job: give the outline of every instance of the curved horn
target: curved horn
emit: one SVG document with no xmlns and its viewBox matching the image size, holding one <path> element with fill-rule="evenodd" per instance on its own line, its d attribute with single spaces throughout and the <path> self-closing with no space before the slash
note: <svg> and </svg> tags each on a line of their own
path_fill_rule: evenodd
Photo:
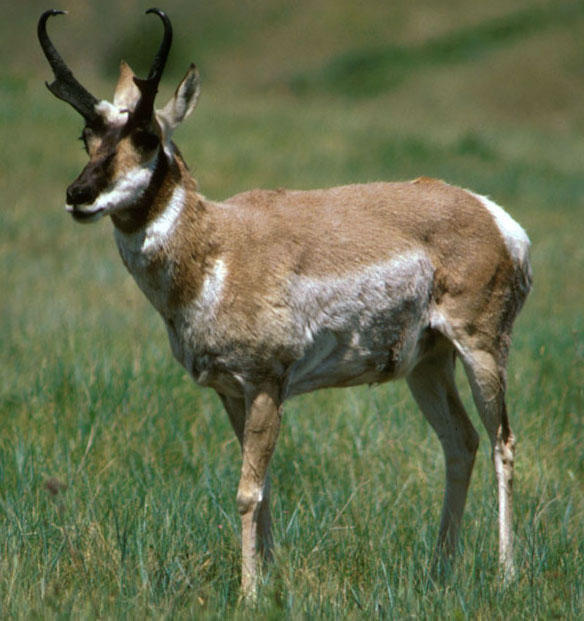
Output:
<svg viewBox="0 0 584 621">
<path fill-rule="evenodd" d="M 37 31 L 40 44 L 55 76 L 55 80 L 50 84 L 46 83 L 49 90 L 57 97 L 70 104 L 89 122 L 97 120 L 98 116 L 94 107 L 99 101 L 77 81 L 49 38 L 46 29 L 46 23 L 49 17 L 56 15 L 67 14 L 63 10 L 51 9 L 44 12 L 39 19 Z"/>
<path fill-rule="evenodd" d="M 154 13 L 160 17 L 164 26 L 164 33 L 163 40 L 152 64 L 148 77 L 149 80 L 155 80 L 159 83 L 167 60 L 172 42 L 172 36 L 173 34 L 171 22 L 167 15 L 161 10 L 157 8 L 152 8 L 146 11 L 146 14 Z"/>
<path fill-rule="evenodd" d="M 157 8 L 152 8 L 146 11 L 146 14 L 154 13 L 160 17 L 163 23 L 164 29 L 163 39 L 151 67 L 147 79 L 133 78 L 141 93 L 141 97 L 135 110 L 133 115 L 135 120 L 145 121 L 150 119 L 153 111 L 154 101 L 166 62 L 168 57 L 172 42 L 172 26 L 170 20 L 164 11 Z"/>
</svg>

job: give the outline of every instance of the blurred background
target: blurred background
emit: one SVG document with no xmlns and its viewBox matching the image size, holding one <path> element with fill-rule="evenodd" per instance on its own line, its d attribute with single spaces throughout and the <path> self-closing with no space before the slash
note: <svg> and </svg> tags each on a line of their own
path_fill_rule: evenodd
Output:
<svg viewBox="0 0 584 621">
<path fill-rule="evenodd" d="M 160 1 L 174 24 L 174 43 L 157 104 L 164 105 L 192 60 L 200 67 L 203 83 L 199 107 L 174 137 L 206 196 L 217 200 L 251 187 L 322 187 L 345 183 L 436 176 L 487 195 L 507 209 L 527 230 L 533 242 L 534 290 L 517 324 L 509 374 L 509 411 L 519 443 L 516 512 L 521 580 L 504 602 L 491 575 L 496 565 L 492 480 L 488 443 L 484 433 L 463 527 L 469 552 L 462 565 L 460 587 L 431 595 L 415 581 L 432 553 L 444 472 L 439 445 L 402 385 L 309 395 L 290 402 L 273 469 L 283 599 L 274 596 L 269 606 L 295 614 L 377 614 L 380 608 L 399 618 L 430 610 L 439 616 L 578 616 L 584 598 L 584 445 L 584 243 L 584 3 L 578 0 L 367 0 Z M 87 160 L 78 140 L 82 119 L 43 86 L 53 76 L 36 40 L 36 20 L 50 3 L 28 0 L 4 4 L 0 27 L 0 489 L 0 613 L 59 610 L 65 601 L 79 615 L 197 612 L 211 604 L 224 612 L 237 603 L 238 561 L 236 508 L 238 450 L 218 401 L 207 391 L 195 388 L 171 357 L 161 322 L 126 273 L 115 248 L 109 222 L 79 227 L 64 212 L 65 189 Z M 99 98 L 111 98 L 122 57 L 141 75 L 146 74 L 163 32 L 158 18 L 144 13 L 153 0 L 63 1 L 70 14 L 50 19 L 48 33 L 80 82 Z"/>
<path fill-rule="evenodd" d="M 162 98 L 168 97 L 192 60 L 199 65 L 203 79 L 202 117 L 191 121 L 195 140 L 183 140 L 183 149 L 194 156 L 203 178 L 220 164 L 191 145 L 210 122 L 219 124 L 219 132 L 227 132 L 229 123 L 257 122 L 254 133 L 269 135 L 243 147 L 245 151 L 274 146 L 268 158 L 283 170 L 257 170 L 250 183 L 289 183 L 287 170 L 311 159 L 312 130 L 328 134 L 325 142 L 338 157 L 351 149 L 353 130 L 371 134 L 373 153 L 364 148 L 346 170 L 329 170 L 333 163 L 318 158 L 322 165 L 306 180 L 303 173 L 296 174 L 296 185 L 324 184 L 434 172 L 436 153 L 426 153 L 428 162 L 418 162 L 425 149 L 456 146 L 463 155 L 493 160 L 501 153 L 517 160 L 537 153 L 537 164 L 560 165 L 576 172 L 579 160 L 570 148 L 571 139 L 583 133 L 584 7 L 581 2 L 530 0 L 441 0 L 355 2 L 336 0 L 174 2 L 163 5 L 176 25 L 174 44 L 162 86 Z M 156 17 L 143 15 L 150 2 L 105 0 L 101 2 L 71 2 L 69 15 L 49 21 L 49 33 L 78 78 L 99 97 L 111 97 L 121 58 L 126 59 L 138 74 L 146 72 L 159 42 L 161 27 Z M 5 8 L 0 45 L 2 60 L 2 125 L 24 116 L 28 100 L 47 116 L 78 120 L 44 89 L 43 80 L 50 79 L 50 70 L 37 44 L 35 21 L 47 4 L 33 0 L 10 4 Z M 233 190 L 232 180 L 210 178 L 205 185 L 216 196 Z M 315 127 L 305 127 L 302 121 L 307 116 L 315 117 Z M 404 159 L 414 159 L 416 170 L 411 172 Z M 405 153 L 399 153 L 406 136 L 411 136 Z M 227 107 L 235 116 L 220 119 Z M 232 158 L 241 147 L 235 143 L 230 149 Z M 250 165 L 254 155 L 245 154 L 245 164 Z M 289 166 L 280 159 L 285 151 Z"/>
</svg>

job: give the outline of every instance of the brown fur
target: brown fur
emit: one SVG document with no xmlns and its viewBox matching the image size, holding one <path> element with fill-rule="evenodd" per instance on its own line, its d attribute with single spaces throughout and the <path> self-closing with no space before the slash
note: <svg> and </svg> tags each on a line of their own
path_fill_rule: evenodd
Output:
<svg viewBox="0 0 584 621">
<path fill-rule="evenodd" d="M 170 266 L 172 280 L 167 301 L 158 308 L 166 321 L 171 340 L 180 341 L 189 308 L 197 304 L 206 279 L 220 259 L 228 275 L 210 326 L 196 326 L 198 336 L 192 343 L 191 371 L 196 380 L 218 390 L 243 448 L 243 466 L 237 498 L 242 521 L 242 585 L 245 596 L 254 596 L 258 578 L 258 554 L 270 555 L 271 538 L 267 468 L 275 445 L 288 376 L 305 352 L 299 351 L 293 337 L 296 320 L 288 299 L 290 283 L 296 276 L 321 282 L 347 279 L 373 266 L 386 265 L 412 254 L 429 258 L 433 272 L 430 299 L 419 303 L 439 319 L 437 325 L 428 324 L 419 337 L 417 360 L 412 368 L 403 365 L 409 347 L 407 337 L 408 313 L 418 313 L 406 306 L 398 322 L 404 326 L 387 345 L 385 361 L 381 368 L 374 356 L 348 373 L 319 377 L 305 388 L 388 381 L 403 373 L 424 414 L 438 433 L 445 453 L 447 480 L 437 550 L 447 556 L 453 555 L 479 438 L 459 398 L 454 381 L 455 351 L 463 358 L 476 403 L 492 443 L 499 490 L 500 560 L 507 577 L 512 576 L 511 487 L 515 446 L 504 402 L 507 356 L 513 322 L 530 288 L 529 266 L 512 257 L 494 217 L 473 193 L 424 176 L 412 182 L 353 185 L 313 191 L 255 190 L 235 195 L 223 202 L 211 202 L 200 195 L 181 157 L 177 155 L 163 184 L 143 203 L 144 215 L 132 224 L 137 227 L 152 221 L 167 203 L 173 188 L 180 184 L 186 191 L 185 204 L 171 238 L 153 255 L 149 269 L 153 290 L 164 265 Z M 249 421 L 262 421 L 257 431 Z"/>
<path fill-rule="evenodd" d="M 446 459 L 446 487 L 436 552 L 446 558 L 453 555 L 479 438 L 457 393 L 454 374 L 455 356 L 463 361 L 476 405 L 492 445 L 499 500 L 499 556 L 506 578 L 513 575 L 511 519 L 514 441 L 505 405 L 506 367 L 512 324 L 528 293 L 531 280 L 525 233 L 501 209 L 462 189 L 424 176 L 411 182 L 352 185 L 312 191 L 254 190 L 236 195 L 221 203 L 203 198 L 171 138 L 173 130 L 194 110 L 200 90 L 197 68 L 192 64 L 170 102 L 157 112 L 137 87 L 132 70 L 123 62 L 113 104 L 99 102 L 94 110 L 103 120 L 83 132 L 90 162 L 67 191 L 73 217 L 88 221 L 109 213 L 117 230 L 116 239 L 126 265 L 165 320 L 173 353 L 200 384 L 213 387 L 221 398 L 242 448 L 242 468 L 237 497 L 242 527 L 242 586 L 245 597 L 254 597 L 258 585 L 260 553 L 269 558 L 271 543 L 268 466 L 276 444 L 285 397 L 327 386 L 346 386 L 405 377 L 417 403 L 439 437 Z M 159 12 L 169 32 L 168 18 Z"/>
<path fill-rule="evenodd" d="M 256 190 L 236 195 L 221 204 L 205 201 L 196 194 L 192 199 L 194 205 L 178 230 L 173 252 L 177 260 L 177 291 L 172 303 L 185 304 L 197 294 L 206 262 L 221 252 L 231 275 L 223 306 L 240 330 L 254 338 L 287 282 L 288 274 L 301 274 L 316 278 L 342 276 L 416 248 L 423 248 L 436 267 L 435 300 L 462 325 L 475 332 L 486 331 L 490 338 L 499 327 L 492 319 L 497 316 L 506 295 L 500 284 L 509 280 L 513 267 L 501 235 L 489 213 L 467 192 L 444 183 L 433 181 L 422 183 L 380 183 L 302 192 Z"/>
</svg>

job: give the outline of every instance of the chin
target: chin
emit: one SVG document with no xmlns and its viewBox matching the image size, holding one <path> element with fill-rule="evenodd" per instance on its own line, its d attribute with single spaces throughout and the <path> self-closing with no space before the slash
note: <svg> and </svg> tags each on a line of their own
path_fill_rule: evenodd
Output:
<svg viewBox="0 0 584 621">
<path fill-rule="evenodd" d="M 85 224 L 94 222 L 102 218 L 105 214 L 105 210 L 102 209 L 95 211 L 88 212 L 73 208 L 68 210 L 72 217 L 76 222 Z"/>
</svg>

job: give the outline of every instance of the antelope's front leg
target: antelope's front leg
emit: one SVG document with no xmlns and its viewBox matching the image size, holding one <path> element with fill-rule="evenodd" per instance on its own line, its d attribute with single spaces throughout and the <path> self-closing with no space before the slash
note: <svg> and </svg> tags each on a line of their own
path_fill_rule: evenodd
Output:
<svg viewBox="0 0 584 621">
<path fill-rule="evenodd" d="M 246 413 L 242 446 L 243 460 L 240 480 L 237 495 L 237 505 L 240 513 L 242 526 L 242 589 L 245 599 L 253 599 L 257 593 L 258 575 L 258 559 L 263 547 L 261 537 L 266 533 L 259 533 L 266 516 L 260 512 L 268 510 L 263 501 L 269 492 L 267 477 L 268 466 L 275 447 L 280 425 L 281 412 L 278 386 L 268 385 L 246 396 Z"/>
<path fill-rule="evenodd" d="M 262 500 L 260 504 L 258 519 L 258 551 L 265 561 L 271 560 L 273 543 L 271 524 L 270 505 L 270 488 L 269 471 L 265 480 Z M 237 398 L 220 394 L 219 395 L 228 414 L 232 426 L 235 432 L 241 448 L 243 452 L 243 443 L 246 413 L 245 398 Z"/>
</svg>

